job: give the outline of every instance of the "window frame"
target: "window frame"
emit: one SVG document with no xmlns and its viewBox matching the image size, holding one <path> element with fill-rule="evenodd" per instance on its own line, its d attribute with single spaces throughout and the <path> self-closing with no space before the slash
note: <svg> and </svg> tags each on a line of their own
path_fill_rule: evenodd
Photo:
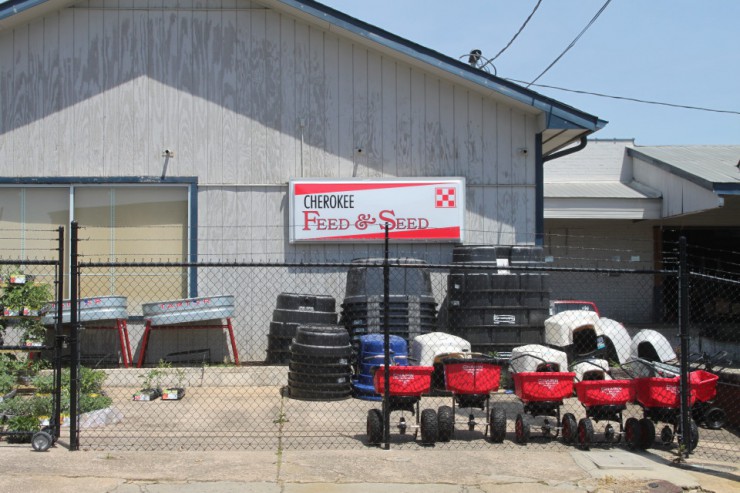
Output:
<svg viewBox="0 0 740 493">
<path fill-rule="evenodd" d="M 66 230 L 65 241 L 67 251 L 69 251 L 70 240 L 71 222 L 75 220 L 74 213 L 75 187 L 83 187 L 88 188 L 92 186 L 111 187 L 116 186 L 125 187 L 129 186 L 134 187 L 150 186 L 154 188 L 161 186 L 186 188 L 187 204 L 187 217 L 188 239 L 184 262 L 195 263 L 198 257 L 198 177 L 167 177 L 163 179 L 148 177 L 110 177 L 106 178 L 90 177 L 1 177 L 0 182 L 0 189 L 18 187 L 28 188 L 37 187 L 67 187 L 69 194 L 69 214 L 68 223 L 64 226 Z M 188 297 L 198 297 L 197 280 L 197 269 L 188 266 Z M 70 262 L 66 259 L 66 270 L 65 275 L 70 276 Z"/>
</svg>

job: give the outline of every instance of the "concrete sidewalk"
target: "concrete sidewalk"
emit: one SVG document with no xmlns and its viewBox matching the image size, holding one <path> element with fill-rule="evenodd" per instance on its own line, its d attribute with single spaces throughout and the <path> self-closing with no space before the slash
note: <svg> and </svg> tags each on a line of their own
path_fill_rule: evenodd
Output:
<svg viewBox="0 0 740 493">
<path fill-rule="evenodd" d="M 318 450 L 274 452 L 236 451 L 199 452 L 147 451 L 88 451 L 70 452 L 61 444 L 44 453 L 33 452 L 29 445 L 3 445 L 0 449 L 0 492 L 16 493 L 29 491 L 134 493 L 143 491 L 159 493 L 178 492 L 247 492 L 304 493 L 315 492 L 422 493 L 483 492 L 506 491 L 510 493 L 543 491 L 564 492 L 679 492 L 683 490 L 723 492 L 740 491 L 740 470 L 733 464 L 711 463 L 677 466 L 652 453 L 635 453 L 620 449 L 551 451 L 530 447 L 470 450 L 438 450 L 423 448 L 416 450 L 386 450 L 371 448 L 360 450 Z"/>
</svg>

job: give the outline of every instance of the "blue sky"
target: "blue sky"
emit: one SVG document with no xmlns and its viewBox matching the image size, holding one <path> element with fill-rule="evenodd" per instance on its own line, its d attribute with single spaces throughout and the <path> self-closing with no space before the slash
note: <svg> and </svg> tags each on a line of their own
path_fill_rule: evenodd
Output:
<svg viewBox="0 0 740 493">
<path fill-rule="evenodd" d="M 580 40 L 536 83 L 565 88 L 646 100 L 740 112 L 740 0 L 613 0 Z M 493 57 L 509 42 L 535 6 L 537 0 L 321 0 L 324 4 L 410 40 L 455 58 L 465 55 L 473 48 L 481 49 L 484 57 Z M 609 121 L 608 125 L 592 137 L 601 138 L 634 138 L 638 145 L 740 144 L 740 114 L 727 114 L 665 107 L 577 94 L 533 86 L 536 91 Z M 530 82 L 536 78 L 575 38 L 604 4 L 606 0 L 543 0 L 526 27 L 509 48 L 493 62 L 498 76 Z"/>
</svg>

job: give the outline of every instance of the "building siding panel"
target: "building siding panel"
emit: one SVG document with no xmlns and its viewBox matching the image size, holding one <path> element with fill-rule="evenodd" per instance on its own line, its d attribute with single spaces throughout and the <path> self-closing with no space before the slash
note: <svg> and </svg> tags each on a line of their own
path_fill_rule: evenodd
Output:
<svg viewBox="0 0 740 493">
<path fill-rule="evenodd" d="M 572 227 L 573 222 L 550 220 L 547 224 L 545 248 L 545 255 L 553 257 L 552 267 L 596 266 L 611 269 L 654 269 L 654 255 L 652 225 L 646 223 L 636 224 L 630 221 L 579 221 L 577 229 Z M 628 320 L 633 323 L 647 322 L 651 320 L 655 278 L 651 275 L 625 274 L 605 277 L 605 274 L 562 273 L 552 272 L 550 299 L 582 299 L 596 302 L 602 316 L 621 322 Z"/>
<path fill-rule="evenodd" d="M 162 176 L 198 176 L 201 189 L 199 200 L 202 241 L 213 237 L 212 230 L 221 226 L 229 237 L 245 227 L 238 217 L 268 207 L 277 215 L 260 219 L 258 228 L 249 227 L 249 238 L 271 238 L 288 257 L 305 251 L 287 244 L 287 229 L 265 225 L 285 221 L 287 182 L 292 177 L 366 177 L 465 176 L 468 185 L 467 242 L 529 242 L 533 236 L 533 154 L 522 156 L 515 151 L 524 146 L 533 151 L 536 119 L 463 87 L 319 28 L 260 6 L 232 0 L 222 3 L 121 0 L 77 5 L 0 35 L 0 92 L 3 96 L 0 150 L 7 176 Z M 350 258 L 369 252 L 368 245 L 341 246 L 311 246 L 311 256 Z M 240 252 L 240 243 L 224 243 L 223 233 L 217 243 L 200 242 L 201 253 Z M 451 246 L 415 246 L 410 249 L 441 257 Z M 209 203 L 219 197 L 218 187 L 231 186 L 223 192 L 233 198 L 228 206 Z M 262 242 L 255 254 L 275 253 Z M 166 161 L 163 150 L 172 149 L 176 156 Z M 46 142 L 38 151 L 32 147 L 38 139 Z M 270 185 L 269 192 L 253 185 Z"/>
</svg>

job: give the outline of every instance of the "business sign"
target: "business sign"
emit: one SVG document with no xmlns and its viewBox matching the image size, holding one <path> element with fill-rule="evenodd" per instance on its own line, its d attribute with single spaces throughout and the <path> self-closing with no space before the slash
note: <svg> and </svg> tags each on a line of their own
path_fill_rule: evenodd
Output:
<svg viewBox="0 0 740 493">
<path fill-rule="evenodd" d="M 463 242 L 465 206 L 465 178 L 431 178 L 425 179 L 364 180 L 291 180 L 290 185 L 290 243 L 305 242 L 349 242 L 384 241 L 387 223 L 391 240 L 409 242 Z"/>
</svg>

